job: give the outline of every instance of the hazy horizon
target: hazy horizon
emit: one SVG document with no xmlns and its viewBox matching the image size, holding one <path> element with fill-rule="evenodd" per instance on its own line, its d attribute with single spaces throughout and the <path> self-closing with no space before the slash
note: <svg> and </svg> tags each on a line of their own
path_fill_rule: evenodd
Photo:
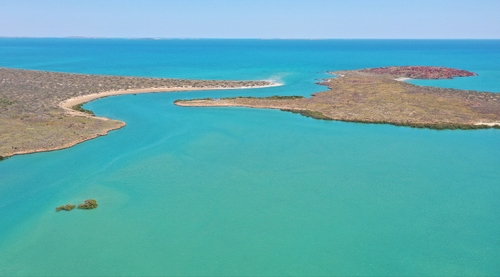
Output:
<svg viewBox="0 0 500 277">
<path fill-rule="evenodd" d="M 220 40 L 287 40 L 500 40 L 500 38 L 360 38 L 299 38 L 301 37 L 293 38 L 272 38 L 250 37 L 124 37 L 84 36 L 73 36 L 68 36 L 0 36 L 0 38 L 23 38 L 30 39 L 28 38 L 39 39 L 118 39 L 141 40 Z"/>
<path fill-rule="evenodd" d="M 271 39 L 500 39 L 500 17 L 496 16 L 500 8 L 500 1 L 492 0 L 467 1 L 463 0 L 418 1 L 414 0 L 405 1 L 387 0 L 372 1 L 366 0 L 341 1 L 321 0 L 275 0 L 271 1 L 215 0 L 211 1 L 195 0 L 188 1 L 176 0 L 163 1 L 157 0 L 142 1 L 130 0 L 115 0 L 105 1 L 89 0 L 84 2 L 71 0 L 66 1 L 50 0 L 43 1 L 19 0 L 3 3 L 0 12 L 0 26 L 8 26 L 0 29 L 0 37 L 64 37 L 133 38 L 212 38 L 237 39 L 242 38 Z"/>
</svg>

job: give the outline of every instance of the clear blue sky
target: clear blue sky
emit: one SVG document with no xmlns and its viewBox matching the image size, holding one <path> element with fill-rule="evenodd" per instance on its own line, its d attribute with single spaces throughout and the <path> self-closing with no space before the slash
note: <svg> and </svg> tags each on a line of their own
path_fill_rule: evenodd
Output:
<svg viewBox="0 0 500 277">
<path fill-rule="evenodd" d="M 500 0 L 302 0 L 113 0 L 0 0 L 0 36 L 58 37 L 71 36 L 110 37 L 154 37 L 177 38 L 493 38 L 500 39 Z"/>
</svg>

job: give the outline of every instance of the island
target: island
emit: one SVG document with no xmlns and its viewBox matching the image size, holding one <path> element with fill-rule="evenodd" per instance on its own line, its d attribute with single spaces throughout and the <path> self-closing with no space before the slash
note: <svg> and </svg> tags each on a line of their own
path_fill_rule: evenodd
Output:
<svg viewBox="0 0 500 277">
<path fill-rule="evenodd" d="M 76 206 L 72 204 L 68 204 L 64 205 L 61 206 L 57 207 L 56 208 L 56 212 L 58 212 L 62 210 L 67 211 L 69 211 L 73 210 Z"/>
<path fill-rule="evenodd" d="M 473 72 L 463 70 L 441 67 L 419 66 L 395 66 L 388 67 L 330 72 L 335 77 L 321 81 L 319 84 L 327 86 L 329 90 L 312 94 L 312 97 L 306 98 L 299 96 L 277 96 L 260 98 L 246 97 L 207 99 L 175 100 L 175 104 L 179 106 L 200 107 L 225 107 L 229 106 L 242 107 L 274 109 L 296 113 L 317 119 L 365 123 L 388 124 L 420 128 L 439 129 L 473 129 L 500 128 L 500 94 L 495 93 L 420 86 L 414 85 L 403 81 L 411 78 L 420 79 L 447 79 L 458 77 L 476 76 Z"/>
<path fill-rule="evenodd" d="M 98 207 L 97 201 L 92 199 L 88 199 L 84 201 L 84 203 L 78 205 L 78 209 L 82 209 L 87 210 L 94 209 Z"/>
<path fill-rule="evenodd" d="M 99 98 L 114 95 L 159 92 L 252 88 L 271 86 L 276 84 L 268 81 L 241 81 L 199 80 L 106 76 L 82 74 L 75 74 L 4 68 L 0 68 L 0 160 L 13 155 L 55 150 L 70 147 L 78 143 L 104 135 L 111 131 L 125 126 L 125 122 L 93 116 L 93 113 L 82 108 L 82 104 Z"/>
</svg>

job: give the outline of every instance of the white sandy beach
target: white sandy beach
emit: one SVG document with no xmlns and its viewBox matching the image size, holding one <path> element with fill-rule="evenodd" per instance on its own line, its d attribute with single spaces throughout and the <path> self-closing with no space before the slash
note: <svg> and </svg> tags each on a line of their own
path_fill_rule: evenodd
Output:
<svg viewBox="0 0 500 277">
<path fill-rule="evenodd" d="M 104 92 L 85 95 L 72 98 L 63 101 L 58 105 L 65 110 L 68 114 L 76 116 L 84 116 L 88 117 L 92 115 L 77 111 L 73 109 L 74 106 L 92 101 L 104 97 L 131 94 L 153 93 L 160 92 L 177 92 L 190 91 L 213 90 L 223 90 L 246 89 L 252 89 L 272 87 L 279 86 L 283 84 L 275 83 L 270 84 L 272 85 L 264 86 L 238 87 L 234 88 L 220 87 L 202 87 L 204 88 L 196 87 L 168 87 L 152 88 L 138 89 L 124 90 L 108 91 Z M 94 118 L 108 120 L 107 118 L 91 116 Z"/>
</svg>

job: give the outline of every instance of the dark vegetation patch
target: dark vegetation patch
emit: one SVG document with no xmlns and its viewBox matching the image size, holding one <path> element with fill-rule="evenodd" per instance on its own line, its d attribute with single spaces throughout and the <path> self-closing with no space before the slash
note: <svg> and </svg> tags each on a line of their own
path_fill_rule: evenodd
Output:
<svg viewBox="0 0 500 277">
<path fill-rule="evenodd" d="M 79 204 L 78 207 L 78 209 L 86 209 L 84 210 L 94 209 L 98 207 L 97 201 L 93 199 L 86 199 L 83 204 Z"/>
<path fill-rule="evenodd" d="M 73 210 L 76 206 L 72 204 L 68 204 L 64 205 L 61 206 L 57 207 L 56 208 L 56 212 L 58 212 L 62 210 L 67 211 L 69 211 Z"/>
<path fill-rule="evenodd" d="M 15 102 L 5 97 L 0 96 L 0 107 L 4 107 L 14 104 Z"/>
<path fill-rule="evenodd" d="M 79 104 L 72 107 L 73 110 L 85 113 L 92 115 L 95 115 L 94 112 L 83 108 L 84 103 L 80 104 Z"/>
<path fill-rule="evenodd" d="M 396 122 L 384 121 L 376 121 L 354 120 L 337 120 L 339 121 L 355 123 L 374 124 L 385 124 L 415 128 L 427 129 L 438 130 L 468 130 L 491 129 L 500 129 L 499 125 L 490 126 L 486 125 L 463 124 L 451 123 L 439 123 L 435 124 L 427 123 Z M 317 111 L 305 110 L 281 109 L 281 111 L 289 112 L 316 119 L 321 120 L 334 121 L 335 119 L 330 118 L 326 116 L 322 113 Z"/>
<path fill-rule="evenodd" d="M 302 115 L 303 116 L 321 120 L 334 120 L 326 116 L 322 113 L 318 111 L 307 110 L 303 110 L 285 109 L 281 109 L 281 111 L 289 112 Z"/>
</svg>

